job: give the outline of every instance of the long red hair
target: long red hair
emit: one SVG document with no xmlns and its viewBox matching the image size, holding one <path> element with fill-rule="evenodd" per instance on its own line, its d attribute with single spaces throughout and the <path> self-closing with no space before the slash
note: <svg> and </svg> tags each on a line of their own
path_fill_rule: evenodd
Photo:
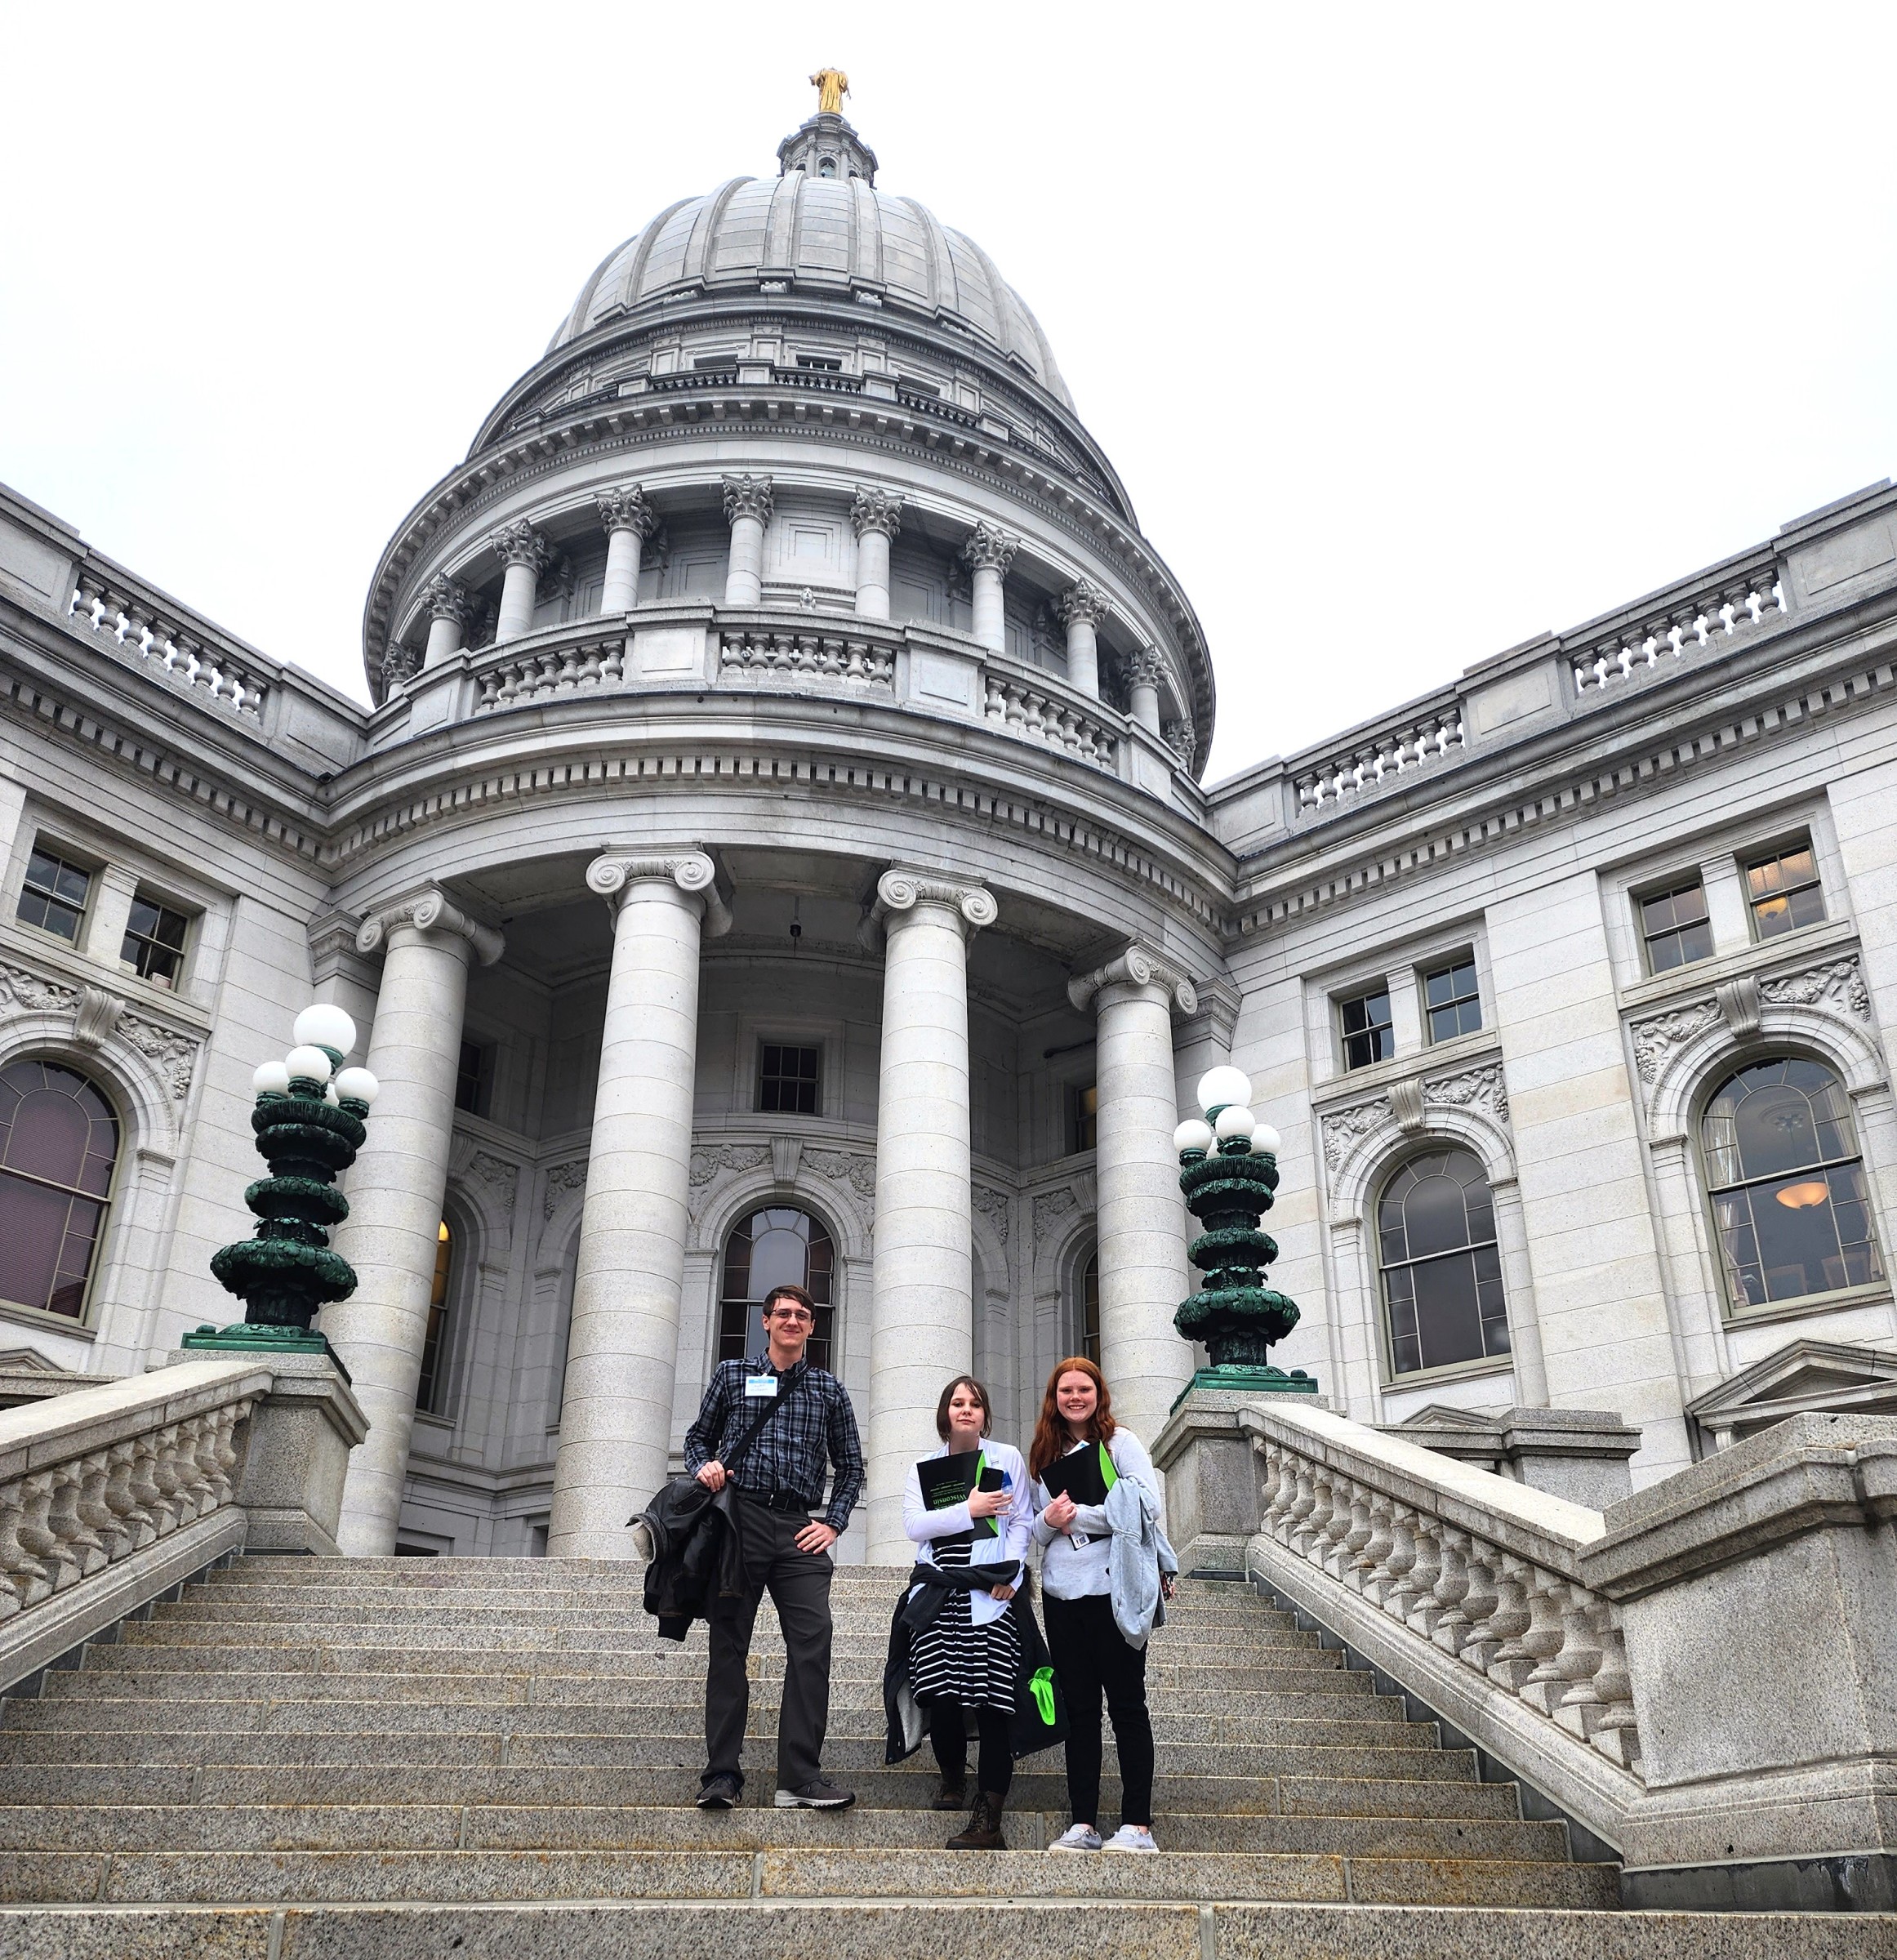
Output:
<svg viewBox="0 0 1897 1960">
<path fill-rule="evenodd" d="M 1081 1372 L 1091 1379 L 1097 1391 L 1097 1405 L 1087 1427 L 1086 1441 L 1110 1443 L 1118 1428 L 1111 1412 L 1110 1389 L 1098 1366 L 1085 1356 L 1071 1356 L 1058 1362 L 1048 1379 L 1028 1459 L 1030 1474 L 1035 1478 L 1071 1447 L 1073 1439 L 1066 1420 L 1059 1412 L 1056 1390 L 1062 1376 L 1070 1372 Z"/>
</svg>

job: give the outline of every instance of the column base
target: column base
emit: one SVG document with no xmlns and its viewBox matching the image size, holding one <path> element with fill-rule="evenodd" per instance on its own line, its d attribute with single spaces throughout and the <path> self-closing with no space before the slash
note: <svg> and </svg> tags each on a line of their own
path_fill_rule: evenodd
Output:
<svg viewBox="0 0 1897 1960">
<path fill-rule="evenodd" d="M 1230 1364 L 1198 1369 L 1170 1405 L 1170 1412 L 1176 1411 L 1188 1396 L 1202 1388 L 1249 1393 L 1297 1394 L 1319 1394 L 1318 1381 L 1302 1370 L 1284 1371 L 1275 1367 L 1238 1364 Z"/>
<path fill-rule="evenodd" d="M 207 1323 L 182 1336 L 180 1348 L 185 1350 L 253 1351 L 278 1356 L 319 1356 L 326 1358 L 338 1370 L 345 1383 L 352 1381 L 349 1370 L 325 1335 L 314 1329 L 248 1322 L 235 1324 L 220 1329 Z"/>
</svg>

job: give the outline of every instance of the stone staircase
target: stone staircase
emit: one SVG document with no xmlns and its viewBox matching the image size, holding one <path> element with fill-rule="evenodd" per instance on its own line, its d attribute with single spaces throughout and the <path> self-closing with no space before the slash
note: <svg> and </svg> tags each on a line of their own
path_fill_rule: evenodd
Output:
<svg viewBox="0 0 1897 1960">
<path fill-rule="evenodd" d="M 782 1652 L 767 1606 L 755 1641 L 748 1806 L 719 1816 L 691 1807 L 701 1758 L 702 1628 L 682 1650 L 656 1640 L 633 1566 L 574 1561 L 247 1557 L 218 1572 L 0 1708 L 0 1955 L 93 1960 L 205 1953 L 264 1959 L 699 1955 L 888 1960 L 911 1953 L 1121 1954 L 1396 1960 L 1535 1951 L 1539 1960 L 1890 1956 L 1897 1931 L 1889 1919 L 1619 1913 L 1616 1868 L 1571 1861 L 1564 1826 L 1524 1820 L 1515 1786 L 1477 1781 L 1475 1762 L 1243 1587 L 1189 1581 L 1148 1664 L 1159 1753 L 1156 1856 L 1040 1855 L 1067 1821 L 1058 1751 L 1022 1765 L 1009 1805 L 1008 1854 L 946 1853 L 928 1753 L 884 1767 L 879 1682 L 897 1574 L 860 1567 L 839 1570 L 829 1773 L 859 1793 L 854 1810 L 828 1815 L 768 1808 Z M 1118 1802 L 1110 1754 L 1106 1819 Z"/>
</svg>

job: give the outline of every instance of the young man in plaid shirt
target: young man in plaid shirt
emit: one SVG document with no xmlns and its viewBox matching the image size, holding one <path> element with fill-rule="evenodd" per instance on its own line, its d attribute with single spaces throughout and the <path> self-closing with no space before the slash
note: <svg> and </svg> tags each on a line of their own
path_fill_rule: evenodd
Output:
<svg viewBox="0 0 1897 1960">
<path fill-rule="evenodd" d="M 746 1592 L 733 1615 L 710 1620 L 706 1714 L 707 1764 L 697 1802 L 701 1809 L 728 1810 L 742 1794 L 741 1750 L 748 1714 L 747 1655 L 757 1608 L 765 1591 L 771 1594 L 786 1646 L 786 1672 L 778 1734 L 777 1806 L 838 1810 L 853 1802 L 853 1793 L 826 1782 L 819 1767 L 828 1714 L 832 1626 L 829 1593 L 835 1568 L 830 1551 L 845 1527 L 866 1478 L 854 1410 L 839 1380 L 804 1358 L 814 1323 L 815 1306 L 804 1289 L 786 1284 L 773 1289 L 764 1303 L 764 1350 L 757 1356 L 719 1363 L 685 1441 L 686 1468 L 715 1492 L 728 1481 L 722 1459 L 767 1407 L 777 1408 L 732 1475 L 745 1558 Z M 810 1515 L 822 1505 L 827 1460 L 835 1474 L 830 1501 L 819 1519 Z"/>
</svg>

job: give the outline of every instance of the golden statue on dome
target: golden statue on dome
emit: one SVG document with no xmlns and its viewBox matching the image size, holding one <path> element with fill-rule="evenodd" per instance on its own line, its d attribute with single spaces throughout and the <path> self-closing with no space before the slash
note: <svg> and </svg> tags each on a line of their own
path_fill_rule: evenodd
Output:
<svg viewBox="0 0 1897 1960">
<path fill-rule="evenodd" d="M 839 69 L 825 67 L 812 75 L 808 81 L 819 90 L 818 114 L 841 116 L 844 97 L 850 92 L 848 75 Z"/>
</svg>

